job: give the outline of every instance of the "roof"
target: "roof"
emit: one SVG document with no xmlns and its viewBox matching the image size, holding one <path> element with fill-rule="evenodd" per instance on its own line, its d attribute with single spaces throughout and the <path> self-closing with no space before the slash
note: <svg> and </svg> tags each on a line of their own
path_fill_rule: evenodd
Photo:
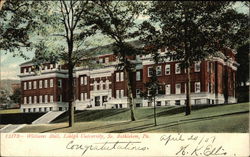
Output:
<svg viewBox="0 0 250 157">
<path fill-rule="evenodd" d="M 106 54 L 110 54 L 112 53 L 113 45 L 115 43 L 110 43 L 112 44 L 103 45 L 105 46 L 100 46 L 88 49 L 89 50 L 85 50 L 85 52 L 90 52 L 94 54 L 94 56 L 97 56 Z M 136 40 L 132 41 L 126 42 L 132 45 L 133 46 L 138 47 L 142 46 L 142 42 L 138 40 Z M 22 66 L 31 64 L 31 66 L 34 62 L 33 58 L 32 60 L 25 62 L 19 65 L 20 66 Z"/>
</svg>

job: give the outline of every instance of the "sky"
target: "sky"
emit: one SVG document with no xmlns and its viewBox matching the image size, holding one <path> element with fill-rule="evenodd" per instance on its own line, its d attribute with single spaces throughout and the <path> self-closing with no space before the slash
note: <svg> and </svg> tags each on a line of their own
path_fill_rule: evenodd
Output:
<svg viewBox="0 0 250 157">
<path fill-rule="evenodd" d="M 7 79 L 12 79 L 19 80 L 19 77 L 17 76 L 20 72 L 20 68 L 19 65 L 24 62 L 29 61 L 27 60 L 26 60 L 21 57 L 12 57 L 14 56 L 10 53 L 6 54 L 0 50 L 0 59 L 1 63 L 0 64 L 0 72 L 1 70 L 0 76 L 1 76 L 0 80 Z M 238 2 L 237 2 L 234 7 L 236 8 L 238 12 L 249 14 L 249 12 L 248 8 L 243 6 L 242 3 Z M 28 52 L 24 53 L 29 57 L 32 58 L 34 55 L 34 53 L 32 52 Z M 139 15 L 138 20 L 143 21 L 143 20 L 148 18 L 149 17 L 140 16 Z"/>
</svg>

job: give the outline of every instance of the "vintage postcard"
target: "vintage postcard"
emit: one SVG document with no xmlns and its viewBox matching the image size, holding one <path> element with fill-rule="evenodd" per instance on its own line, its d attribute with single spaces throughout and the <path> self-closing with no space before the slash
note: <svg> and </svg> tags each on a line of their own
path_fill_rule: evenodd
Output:
<svg viewBox="0 0 250 157">
<path fill-rule="evenodd" d="M 192 157 L 196 156 L 223 157 L 246 157 L 250 155 L 249 144 L 249 31 L 248 23 L 249 2 L 221 1 L 216 2 L 210 1 L 92 1 L 74 0 L 40 1 L 0 0 L 0 134 L 1 138 L 0 147 L 0 156 L 43 156 L 47 157 L 54 156 L 60 157 L 73 156 L 151 156 L 164 157 L 181 156 Z"/>
</svg>

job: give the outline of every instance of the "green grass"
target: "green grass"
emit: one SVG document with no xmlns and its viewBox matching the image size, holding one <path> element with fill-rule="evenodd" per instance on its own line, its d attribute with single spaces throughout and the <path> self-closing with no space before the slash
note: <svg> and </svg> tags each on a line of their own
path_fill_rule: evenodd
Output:
<svg viewBox="0 0 250 157">
<path fill-rule="evenodd" d="M 121 109 L 117 110 L 113 109 L 107 110 L 97 110 L 76 112 L 75 117 L 76 121 L 77 121 L 74 127 L 68 128 L 67 125 L 67 114 L 63 115 L 54 121 L 54 124 L 40 125 L 28 125 L 18 131 L 21 132 L 115 132 L 113 133 L 122 132 L 249 132 L 249 103 L 243 103 L 239 104 L 235 104 L 215 106 L 198 106 L 194 106 L 191 115 L 187 116 L 184 115 L 184 107 L 163 107 L 157 108 L 157 126 L 154 126 L 153 112 L 153 108 L 135 108 L 135 114 L 138 121 L 130 122 L 130 111 L 127 109 Z"/>
<path fill-rule="evenodd" d="M 0 114 L 8 114 L 17 113 L 21 113 L 20 109 L 3 109 L 5 110 L 0 110 Z"/>
</svg>

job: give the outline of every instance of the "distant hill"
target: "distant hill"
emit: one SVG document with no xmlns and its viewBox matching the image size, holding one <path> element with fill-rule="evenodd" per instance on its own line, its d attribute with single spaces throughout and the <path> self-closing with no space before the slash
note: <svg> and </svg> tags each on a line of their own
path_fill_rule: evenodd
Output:
<svg viewBox="0 0 250 157">
<path fill-rule="evenodd" d="M 13 93 L 13 90 L 11 85 L 13 84 L 20 83 L 20 80 L 15 80 L 7 79 L 3 79 L 5 80 L 0 80 L 1 82 L 0 89 L 5 90 L 9 93 Z"/>
</svg>

